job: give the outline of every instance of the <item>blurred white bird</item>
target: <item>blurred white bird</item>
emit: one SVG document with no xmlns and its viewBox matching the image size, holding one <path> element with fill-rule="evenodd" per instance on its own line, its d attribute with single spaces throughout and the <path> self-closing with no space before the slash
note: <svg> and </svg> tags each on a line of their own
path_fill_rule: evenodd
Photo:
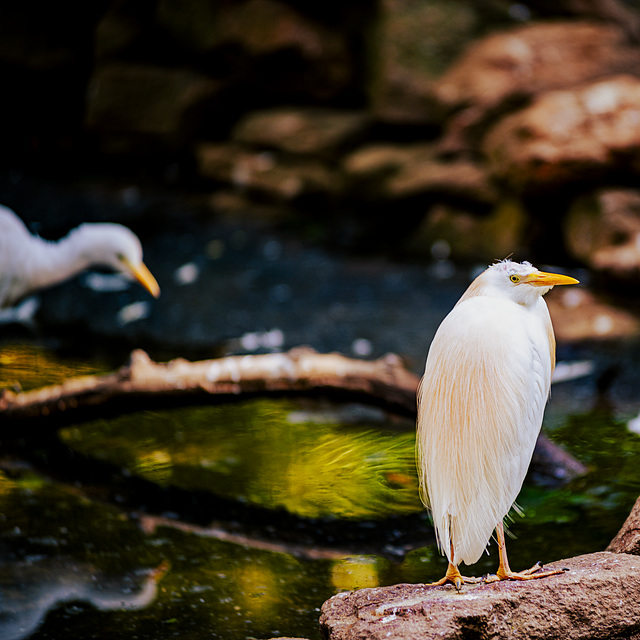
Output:
<svg viewBox="0 0 640 640">
<path fill-rule="evenodd" d="M 21 299 L 37 290 L 57 284 L 78 274 L 89 267 L 95 266 L 106 267 L 132 276 L 156 298 L 160 292 L 158 283 L 142 261 L 142 246 L 136 235 L 126 227 L 111 223 L 86 223 L 72 230 L 68 235 L 56 242 L 51 242 L 31 234 L 23 223 L 11 209 L 0 205 L 0 309 L 12 306 Z"/>
<path fill-rule="evenodd" d="M 435 584 L 451 582 L 459 589 L 464 581 L 478 581 L 462 577 L 458 568 L 459 563 L 473 564 L 479 560 L 495 528 L 499 554 L 499 570 L 489 580 L 528 579 L 548 576 L 560 571 L 539 571 L 541 564 L 521 573 L 511 571 L 506 554 L 503 520 L 513 505 L 523 483 L 540 429 L 555 364 L 555 338 L 547 306 L 542 297 L 555 285 L 576 284 L 577 280 L 567 276 L 542 272 L 527 262 L 517 263 L 506 260 L 491 266 L 476 278 L 438 329 L 429 350 L 425 371 L 418 392 L 417 448 L 421 495 L 432 516 L 439 546 L 450 562 L 445 577 Z"/>
</svg>

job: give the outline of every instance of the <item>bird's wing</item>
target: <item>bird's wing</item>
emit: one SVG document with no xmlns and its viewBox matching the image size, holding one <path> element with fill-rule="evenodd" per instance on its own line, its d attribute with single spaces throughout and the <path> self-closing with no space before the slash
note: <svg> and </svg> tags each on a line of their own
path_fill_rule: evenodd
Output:
<svg viewBox="0 0 640 640">
<path fill-rule="evenodd" d="M 440 326 L 431 346 L 419 392 L 417 445 L 423 498 L 431 509 L 440 545 L 452 562 L 475 562 L 484 550 L 493 530 L 509 511 L 522 485 L 539 431 L 549 390 L 552 364 L 546 316 L 537 308 L 529 309 L 505 299 L 480 296 L 470 298 L 455 307 Z M 454 544 L 454 558 L 450 554 L 450 542 Z"/>
</svg>

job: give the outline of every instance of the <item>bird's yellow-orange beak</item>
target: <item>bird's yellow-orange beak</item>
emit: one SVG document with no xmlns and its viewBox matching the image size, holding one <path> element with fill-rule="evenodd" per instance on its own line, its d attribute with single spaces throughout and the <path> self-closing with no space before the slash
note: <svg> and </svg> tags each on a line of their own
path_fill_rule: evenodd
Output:
<svg viewBox="0 0 640 640">
<path fill-rule="evenodd" d="M 144 263 L 140 263 L 137 267 L 125 258 L 123 258 L 123 262 L 126 268 L 141 285 L 156 299 L 160 294 L 160 288 L 156 280 Z"/>
<path fill-rule="evenodd" d="M 564 275 L 539 271 L 523 278 L 523 281 L 534 286 L 538 286 L 549 287 L 559 285 L 579 284 L 578 280 L 572 277 Z"/>
</svg>

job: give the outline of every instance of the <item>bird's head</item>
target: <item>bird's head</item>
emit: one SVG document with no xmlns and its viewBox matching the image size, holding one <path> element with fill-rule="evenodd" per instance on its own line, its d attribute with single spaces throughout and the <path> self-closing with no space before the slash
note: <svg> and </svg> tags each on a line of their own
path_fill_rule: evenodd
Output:
<svg viewBox="0 0 640 640">
<path fill-rule="evenodd" d="M 492 265 L 479 276 L 478 280 L 483 289 L 488 288 L 494 293 L 508 298 L 517 303 L 525 305 L 533 304 L 541 296 L 557 285 L 577 284 L 579 281 L 574 278 L 565 275 L 545 272 L 539 270 L 528 262 L 517 263 L 509 260 L 505 260 Z"/>
<path fill-rule="evenodd" d="M 160 292 L 159 285 L 142 260 L 142 247 L 139 239 L 132 231 L 125 226 L 113 223 L 86 223 L 74 230 L 71 235 L 75 235 L 77 240 L 81 245 L 87 264 L 104 266 L 133 277 L 154 297 L 158 297 Z"/>
</svg>

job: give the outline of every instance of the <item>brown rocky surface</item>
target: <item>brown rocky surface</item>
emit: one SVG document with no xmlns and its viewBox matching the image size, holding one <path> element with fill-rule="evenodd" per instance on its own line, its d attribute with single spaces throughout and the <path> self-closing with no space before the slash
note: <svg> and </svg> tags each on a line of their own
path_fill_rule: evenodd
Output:
<svg viewBox="0 0 640 640">
<path fill-rule="evenodd" d="M 248 0 L 244 2 L 211 2 L 207 0 L 162 0 L 157 4 L 157 25 L 185 47 L 202 55 L 213 55 L 219 52 L 222 60 L 232 50 L 230 70 L 234 70 L 234 62 L 241 65 L 241 74 L 249 70 L 257 72 L 250 77 L 255 86 L 263 82 L 267 91 L 272 84 L 280 91 L 297 93 L 299 89 L 317 99 L 327 99 L 348 88 L 354 80 L 354 67 L 345 29 L 332 29 L 318 21 L 311 20 L 300 11 L 305 8 L 276 0 Z M 257 69 L 252 66 L 255 61 L 260 61 Z M 274 56 L 273 65 L 267 61 Z"/>
<path fill-rule="evenodd" d="M 522 207 L 514 200 L 505 199 L 490 211 L 483 214 L 475 214 L 463 208 L 439 202 L 434 205 L 406 244 L 406 251 L 413 255 L 427 255 L 433 246 L 446 246 L 448 258 L 463 261 L 492 261 L 504 258 L 514 252 L 518 251 L 524 241 L 524 232 L 526 220 Z"/>
<path fill-rule="evenodd" d="M 565 219 L 565 236 L 567 247 L 571 254 L 582 261 L 591 269 L 619 278 L 627 279 L 640 276 L 640 192 L 634 189 L 606 188 L 578 198 L 572 204 Z"/>
<path fill-rule="evenodd" d="M 616 76 L 570 89 L 553 91 L 541 95 L 529 106 L 502 119 L 486 136 L 484 147 L 493 175 L 515 189 L 525 191 L 543 187 L 556 187 L 567 183 L 610 174 L 619 169 L 636 170 L 640 164 L 640 79 L 630 76 Z"/>
<path fill-rule="evenodd" d="M 322 156 L 335 154 L 340 149 L 362 136 L 370 120 L 366 112 L 322 109 L 280 108 L 250 113 L 240 120 L 232 133 L 232 139 L 246 144 L 271 149 L 278 149 L 292 153 L 304 155 L 310 154 Z"/>
<path fill-rule="evenodd" d="M 598 552 L 552 563 L 548 568 L 567 568 L 566 572 L 548 578 L 525 582 L 505 582 L 464 586 L 459 594 L 453 587 L 427 587 L 421 584 L 404 584 L 339 593 L 323 604 L 320 622 L 323 637 L 327 640 L 372 640 L 428 638 L 452 639 L 469 638 L 526 638 L 530 640 L 631 639 L 640 637 L 640 609 L 637 604 L 640 593 L 640 557 L 632 555 Z"/>
<path fill-rule="evenodd" d="M 448 109 L 453 110 L 475 105 L 491 109 L 515 96 L 529 96 L 540 92 L 574 85 L 606 75 L 637 71 L 637 64 L 640 59 L 640 49 L 629 43 L 622 32 L 612 26 L 594 22 L 567 21 L 563 22 L 535 22 L 500 33 L 496 33 L 474 42 L 440 79 L 434 89 L 438 100 Z"/>
<path fill-rule="evenodd" d="M 599 340 L 606 340 L 636 337 L 640 334 L 640 319 L 624 309 L 612 305 L 602 300 L 596 295 L 583 287 L 576 287 L 570 290 L 563 291 L 558 288 L 549 293 L 546 298 L 553 322 L 557 339 L 562 342 L 573 342 L 592 339 Z"/>
<path fill-rule="evenodd" d="M 385 192 L 392 198 L 401 198 L 424 194 L 448 195 L 453 197 L 479 203 L 488 204 L 494 203 L 497 199 L 497 193 L 491 184 L 486 173 L 478 164 L 463 160 L 443 161 L 433 157 L 427 157 L 407 164 L 400 168 L 387 182 Z"/>
<path fill-rule="evenodd" d="M 640 556 L 640 498 L 638 498 L 628 517 L 619 532 L 607 547 L 606 551 L 617 553 L 623 553 Z"/>
<path fill-rule="evenodd" d="M 497 193 L 481 165 L 467 160 L 449 159 L 439 158 L 435 144 L 430 143 L 404 144 L 375 144 L 363 146 L 345 157 L 342 162 L 342 168 L 354 185 L 375 184 L 378 195 L 390 199 L 399 199 L 421 195 L 447 195 L 457 200 L 467 200 L 484 205 L 494 203 L 497 198 Z"/>
<path fill-rule="evenodd" d="M 197 151 L 198 168 L 200 175 L 217 182 L 230 185 L 238 191 L 259 193 L 278 201 L 291 201 L 306 194 L 336 194 L 339 190 L 341 181 L 330 168 L 317 159 L 283 159 L 277 152 L 267 151 L 252 151 L 240 145 L 232 143 L 211 143 L 200 145 Z"/>
<path fill-rule="evenodd" d="M 369 90 L 373 112 L 381 121 L 397 123 L 416 123 L 433 122 L 437 117 L 431 86 L 461 51 L 466 43 L 479 32 L 483 13 L 476 3 L 463 0 L 433 0 L 426 2 L 419 0 L 383 0 L 379 3 L 376 21 L 375 46 Z"/>
<path fill-rule="evenodd" d="M 615 24 L 625 31 L 631 41 L 640 42 L 640 17 L 633 9 L 631 3 L 625 4 L 624 0 L 557 0 L 553 2 L 546 0 L 528 0 L 527 5 L 540 11 L 542 15 L 554 15 L 558 14 L 592 18 L 608 23 Z"/>
<path fill-rule="evenodd" d="M 259 52 L 265 52 L 298 46 L 307 55 L 316 55 L 328 47 L 322 41 L 319 27 L 313 24 L 291 6 L 277 0 L 249 0 L 245 2 L 226 2 L 212 3 L 205 0 L 160 0 L 158 4 L 157 19 L 160 24 L 188 47 L 202 51 L 210 51 L 225 42 L 241 42 L 246 48 Z"/>
<path fill-rule="evenodd" d="M 356 180 L 377 179 L 395 172 L 407 164 L 419 161 L 423 157 L 434 157 L 435 151 L 433 143 L 423 142 L 408 144 L 380 143 L 367 144 L 348 154 L 342 159 L 341 166 L 345 173 Z"/>
<path fill-rule="evenodd" d="M 113 143 L 111 136 L 129 137 L 135 141 L 137 136 L 145 136 L 161 139 L 166 143 L 172 144 L 185 137 L 197 127 L 198 115 L 202 116 L 202 108 L 212 100 L 219 88 L 218 83 L 206 76 L 188 69 L 168 69 L 157 66 L 116 63 L 96 70 L 88 87 L 86 122 L 88 128 L 103 135 L 107 146 Z"/>
<path fill-rule="evenodd" d="M 467 147 L 489 120 L 536 95 L 556 89 L 569 87 L 605 76 L 622 73 L 639 74 L 640 47 L 630 43 L 622 30 L 607 24 L 572 21 L 568 22 L 536 22 L 491 35 L 472 43 L 465 52 L 434 85 L 434 96 L 445 111 L 457 113 L 447 122 L 442 148 L 451 151 L 458 151 Z"/>
</svg>

